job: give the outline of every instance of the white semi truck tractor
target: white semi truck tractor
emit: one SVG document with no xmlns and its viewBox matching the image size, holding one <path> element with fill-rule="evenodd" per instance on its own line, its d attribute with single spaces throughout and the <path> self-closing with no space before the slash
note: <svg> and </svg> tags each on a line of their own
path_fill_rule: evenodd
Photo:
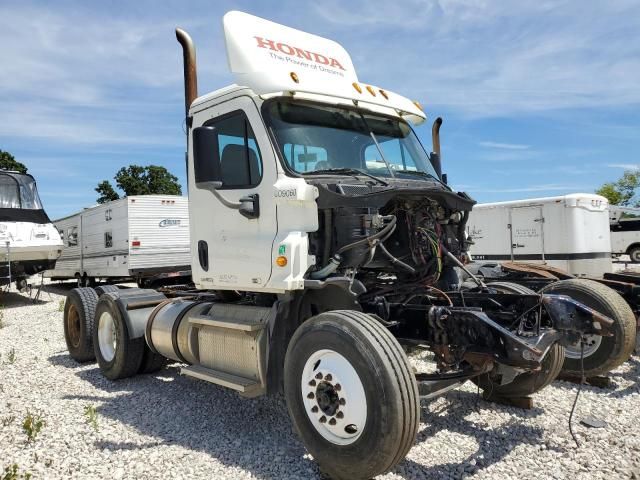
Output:
<svg viewBox="0 0 640 480">
<path fill-rule="evenodd" d="M 609 335 L 612 320 L 563 295 L 540 295 L 508 282 L 492 288 L 479 281 L 462 292 L 454 267 L 463 268 L 468 246 L 464 227 L 474 201 L 468 195 L 450 190 L 441 171 L 439 151 L 439 119 L 433 124 L 434 153 L 427 153 L 410 126 L 426 121 L 422 106 L 396 93 L 359 81 L 349 54 L 338 43 L 239 12 L 228 12 L 223 21 L 229 66 L 238 83 L 199 97 L 197 93 L 195 50 L 189 36 L 179 28 L 176 33 L 184 54 L 188 181 L 193 288 L 156 291 L 148 289 L 73 289 L 66 302 L 64 326 L 70 353 L 76 360 L 90 360 L 94 355 L 104 376 L 112 380 L 157 370 L 168 360 L 181 363 L 180 373 L 238 391 L 241 395 L 251 397 L 283 391 L 296 432 L 321 469 L 335 479 L 368 479 L 393 468 L 413 446 L 420 420 L 420 398 L 431 398 L 469 380 L 500 397 L 522 397 L 541 389 L 556 378 L 563 362 L 563 345 L 571 344 L 585 334 Z M 437 371 L 415 372 L 404 353 L 411 349 L 433 351 Z"/>
</svg>

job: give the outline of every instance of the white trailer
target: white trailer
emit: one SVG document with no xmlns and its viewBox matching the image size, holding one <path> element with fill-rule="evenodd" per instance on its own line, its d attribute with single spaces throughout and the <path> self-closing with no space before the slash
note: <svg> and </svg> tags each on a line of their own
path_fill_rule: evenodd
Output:
<svg viewBox="0 0 640 480">
<path fill-rule="evenodd" d="M 611 206 L 609 210 L 609 214 L 611 235 L 611 244 L 612 252 L 613 256 L 628 255 L 633 263 L 640 263 L 640 208 L 634 208 Z"/>
<path fill-rule="evenodd" d="M 609 232 L 608 203 L 605 198 L 594 194 L 578 193 L 570 195 L 475 205 L 470 215 L 468 226 L 468 233 L 473 242 L 471 253 L 473 260 L 478 262 L 495 261 L 509 261 L 546 264 L 566 271 L 576 276 L 598 277 L 612 270 L 611 255 L 611 242 Z"/>
<path fill-rule="evenodd" d="M 95 278 L 133 278 L 139 281 L 154 276 L 188 271 L 190 262 L 188 201 L 186 197 L 167 195 L 145 195 L 128 197 L 86 209 L 76 214 L 53 222 L 64 242 L 62 254 L 52 270 L 46 271 L 45 276 L 55 279 L 66 279 L 77 278 L 80 284 L 91 284 Z"/>
</svg>

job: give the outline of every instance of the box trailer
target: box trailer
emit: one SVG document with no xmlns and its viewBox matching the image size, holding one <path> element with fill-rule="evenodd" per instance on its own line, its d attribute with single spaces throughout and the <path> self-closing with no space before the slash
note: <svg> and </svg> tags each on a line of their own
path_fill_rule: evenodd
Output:
<svg viewBox="0 0 640 480">
<path fill-rule="evenodd" d="M 611 243 L 612 253 L 614 256 L 629 255 L 631 261 L 635 263 L 640 263 L 640 208 L 632 208 L 626 207 L 610 206 L 609 213 L 611 237 Z"/>
<path fill-rule="evenodd" d="M 63 240 L 63 251 L 54 268 L 45 272 L 45 276 L 55 279 L 66 279 L 77 278 L 80 284 L 91 284 L 95 278 L 132 278 L 142 283 L 146 279 L 162 276 L 188 274 L 190 261 L 188 201 L 186 197 L 167 195 L 145 195 L 128 197 L 89 208 L 53 222 Z"/>
<path fill-rule="evenodd" d="M 478 262 L 495 261 L 506 261 L 544 264 L 564 270 L 576 276 L 598 277 L 612 270 L 609 225 L 608 203 L 605 198 L 594 194 L 577 193 L 570 195 L 474 205 L 469 218 L 468 233 L 473 243 L 470 250 L 473 260 Z"/>
</svg>

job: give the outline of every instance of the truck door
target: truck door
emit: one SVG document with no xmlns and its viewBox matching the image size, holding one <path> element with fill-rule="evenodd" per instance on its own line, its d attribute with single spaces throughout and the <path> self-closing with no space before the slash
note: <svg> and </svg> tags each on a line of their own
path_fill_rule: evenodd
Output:
<svg viewBox="0 0 640 480">
<path fill-rule="evenodd" d="M 542 213 L 542 207 L 538 206 L 528 207 L 515 207 L 510 210 L 510 223 L 511 257 L 512 261 L 545 262 L 544 241 L 544 219 Z"/>
<path fill-rule="evenodd" d="M 247 96 L 240 96 L 226 102 L 212 106 L 194 114 L 192 130 L 201 126 L 214 127 L 217 133 L 218 152 L 223 185 L 217 189 L 197 187 L 195 183 L 192 150 L 189 159 L 189 200 L 192 270 L 194 280 L 200 288 L 240 290 L 258 290 L 266 285 L 271 275 L 272 263 L 272 247 L 277 231 L 276 209 L 274 199 L 274 185 L 277 179 L 276 157 L 255 103 Z M 247 218 L 243 211 L 232 206 L 248 196 L 253 198 L 257 215 L 253 218 Z"/>
</svg>

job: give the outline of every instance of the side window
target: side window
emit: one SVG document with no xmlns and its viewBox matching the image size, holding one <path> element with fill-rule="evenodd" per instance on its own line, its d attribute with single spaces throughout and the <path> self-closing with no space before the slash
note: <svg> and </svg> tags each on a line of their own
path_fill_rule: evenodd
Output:
<svg viewBox="0 0 640 480">
<path fill-rule="evenodd" d="M 399 139 L 392 139 L 385 141 L 379 143 L 382 150 L 385 158 L 392 168 L 396 170 L 407 170 L 416 171 L 417 169 L 413 158 Z M 387 169 L 376 145 L 371 143 L 365 150 L 365 160 L 367 169 Z"/>
<path fill-rule="evenodd" d="M 64 229 L 59 227 L 58 232 L 63 243 L 64 245 L 65 240 L 65 236 Z"/>
<path fill-rule="evenodd" d="M 106 232 L 105 231 L 104 238 L 105 244 L 105 248 L 111 248 L 113 245 L 112 232 L 110 231 Z"/>
<path fill-rule="evenodd" d="M 258 185 L 262 177 L 262 163 L 260 154 L 254 134 L 248 121 L 243 113 L 239 112 L 224 118 L 206 123 L 210 126 L 215 126 L 218 132 L 218 141 L 220 164 L 223 185 L 221 189 L 249 188 Z"/>
<path fill-rule="evenodd" d="M 78 245 L 78 241 L 77 234 L 78 228 L 76 227 L 69 227 L 67 231 L 67 245 L 71 247 L 72 246 L 76 246 Z"/>
<path fill-rule="evenodd" d="M 310 171 L 321 170 L 331 168 L 327 160 L 327 152 L 325 148 L 312 146 L 287 143 L 284 146 L 284 155 L 287 162 L 291 168 L 295 171 L 302 173 Z"/>
</svg>

